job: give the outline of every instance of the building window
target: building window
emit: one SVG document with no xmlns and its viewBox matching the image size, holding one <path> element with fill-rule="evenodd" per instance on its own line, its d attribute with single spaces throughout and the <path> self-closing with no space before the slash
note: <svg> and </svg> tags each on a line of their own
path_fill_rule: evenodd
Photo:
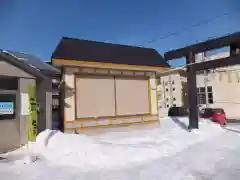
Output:
<svg viewBox="0 0 240 180">
<path fill-rule="evenodd" d="M 157 81 L 157 85 L 161 85 L 161 78 L 158 78 Z"/>
<path fill-rule="evenodd" d="M 174 96 L 173 101 L 176 101 L 176 98 Z"/>
<path fill-rule="evenodd" d="M 175 91 L 177 89 L 173 88 L 172 90 Z"/>
<path fill-rule="evenodd" d="M 200 87 L 199 90 L 200 93 L 205 93 L 205 88 L 204 87 Z"/>
<path fill-rule="evenodd" d="M 16 99 L 18 91 L 18 78 L 14 77 L 12 77 L 0 76 L 0 120 L 3 120 L 16 119 Z"/>
<path fill-rule="evenodd" d="M 57 79 L 53 79 L 52 82 L 52 89 L 58 89 L 60 85 L 60 81 Z"/>
<path fill-rule="evenodd" d="M 205 93 L 201 94 L 198 94 L 198 104 L 206 104 L 206 98 Z"/>
<path fill-rule="evenodd" d="M 209 104 L 213 104 L 213 96 L 212 87 L 209 86 L 207 89 L 208 97 L 208 102 Z"/>
<path fill-rule="evenodd" d="M 15 119 L 16 117 L 16 94 L 0 94 L 0 120 L 2 120 Z"/>
<path fill-rule="evenodd" d="M 169 108 L 169 105 L 167 103 L 166 107 Z"/>
<path fill-rule="evenodd" d="M 197 96 L 198 104 L 206 104 L 206 94 L 205 89 L 204 87 L 201 87 L 197 88 Z M 209 104 L 213 104 L 213 96 L 212 87 L 210 86 L 207 87 L 208 98 L 208 102 Z"/>
<path fill-rule="evenodd" d="M 168 92 L 168 88 L 166 88 L 166 92 Z"/>
<path fill-rule="evenodd" d="M 210 93 L 212 93 L 212 87 L 210 86 L 207 87 L 207 92 Z"/>
<path fill-rule="evenodd" d="M 175 84 L 175 81 L 173 79 L 172 84 Z"/>
<path fill-rule="evenodd" d="M 59 107 L 59 98 L 53 98 L 52 101 L 52 108 L 54 109 L 58 109 Z"/>
<path fill-rule="evenodd" d="M 158 98 L 160 101 L 163 97 L 163 95 L 161 91 L 158 91 Z"/>
<path fill-rule="evenodd" d="M 0 75 L 0 90 L 18 90 L 18 78 L 12 77 L 1 77 Z"/>
</svg>

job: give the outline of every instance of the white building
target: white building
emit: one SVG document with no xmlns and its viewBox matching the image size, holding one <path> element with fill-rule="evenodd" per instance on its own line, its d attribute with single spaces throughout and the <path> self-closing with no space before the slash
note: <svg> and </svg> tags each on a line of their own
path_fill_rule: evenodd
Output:
<svg viewBox="0 0 240 180">
<path fill-rule="evenodd" d="M 240 65 L 236 65 L 222 68 L 218 68 L 213 70 L 208 71 L 207 75 L 204 75 L 204 72 L 198 72 L 197 76 L 198 98 L 198 103 L 203 106 L 216 107 L 220 107 L 225 109 L 228 118 L 240 118 Z M 186 70 L 182 68 L 181 70 L 171 71 L 167 73 L 160 75 L 158 87 L 159 101 L 159 114 L 163 116 L 167 114 L 169 107 L 176 105 L 177 106 L 188 106 L 187 91 L 187 85 Z M 225 52 L 207 57 L 203 60 L 212 60 L 221 58 L 229 56 L 229 52 Z M 196 62 L 202 61 L 203 56 L 200 54 L 196 56 Z"/>
</svg>

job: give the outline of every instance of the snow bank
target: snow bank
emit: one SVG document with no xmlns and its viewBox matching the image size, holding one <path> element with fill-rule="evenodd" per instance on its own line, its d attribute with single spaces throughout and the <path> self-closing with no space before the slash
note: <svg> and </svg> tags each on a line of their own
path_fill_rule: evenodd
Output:
<svg viewBox="0 0 240 180">
<path fill-rule="evenodd" d="M 90 145 L 94 143 L 91 140 L 91 138 L 83 134 L 80 135 L 76 134 L 63 134 L 62 132 L 54 130 L 49 130 L 49 129 L 44 131 L 37 136 L 36 143 L 38 148 L 43 149 L 47 147 L 49 149 L 53 149 L 58 148 L 59 150 L 64 149 L 70 148 L 74 147 L 76 149 L 83 148 L 83 146 L 80 142 L 84 142 L 85 145 Z"/>
<path fill-rule="evenodd" d="M 209 139 L 222 132 L 222 130 L 219 126 L 208 121 L 202 120 L 200 124 L 200 131 L 197 133 L 190 133 L 180 127 L 168 119 L 165 119 L 167 124 L 166 129 L 163 124 L 159 127 L 151 129 L 137 129 L 136 127 L 128 128 L 128 132 L 111 132 L 103 134 L 101 137 L 97 136 L 94 137 L 81 134 L 66 134 L 56 131 L 47 130 L 39 134 L 34 148 L 35 152 L 40 155 L 40 158 L 46 159 L 52 163 L 56 163 L 58 165 L 71 166 L 75 166 L 83 170 L 106 169 L 116 169 L 134 166 L 137 164 L 142 164 L 165 156 L 169 156 L 184 149 L 193 144 Z M 182 122 L 186 122 L 187 118 L 178 118 Z M 162 129 L 165 129 L 163 133 Z"/>
<path fill-rule="evenodd" d="M 208 121 L 201 120 L 200 125 L 200 129 L 198 133 L 190 133 L 171 120 L 166 118 L 162 124 L 153 128 L 139 129 L 136 127 L 125 128 L 126 131 L 116 132 L 107 132 L 103 134 L 94 136 L 89 136 L 82 134 L 64 134 L 58 131 L 47 130 L 39 134 L 37 138 L 36 143 L 31 145 L 32 152 L 38 155 L 41 160 L 46 160 L 53 164 L 61 166 L 71 166 L 76 167 L 84 171 L 88 171 L 100 169 L 116 169 L 134 167 L 138 165 L 144 164 L 162 157 L 172 155 L 192 145 L 212 138 L 224 131 L 220 127 L 220 126 Z M 182 123 L 187 123 L 188 119 L 184 118 L 177 118 Z"/>
</svg>

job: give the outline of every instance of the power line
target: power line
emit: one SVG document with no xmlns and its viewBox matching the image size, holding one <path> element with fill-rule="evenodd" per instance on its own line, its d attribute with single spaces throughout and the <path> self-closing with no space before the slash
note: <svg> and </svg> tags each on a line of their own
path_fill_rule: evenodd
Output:
<svg viewBox="0 0 240 180">
<path fill-rule="evenodd" d="M 179 34 L 190 29 L 198 27 L 202 25 L 204 25 L 212 22 L 221 17 L 227 16 L 228 15 L 232 13 L 229 12 L 227 12 L 225 13 L 210 19 L 203 21 L 197 23 L 190 26 L 186 27 L 181 30 L 177 32 L 173 32 L 165 35 L 161 37 L 153 39 L 145 43 L 137 45 L 135 46 L 141 46 L 151 43 L 167 38 L 171 36 L 174 36 Z"/>
</svg>

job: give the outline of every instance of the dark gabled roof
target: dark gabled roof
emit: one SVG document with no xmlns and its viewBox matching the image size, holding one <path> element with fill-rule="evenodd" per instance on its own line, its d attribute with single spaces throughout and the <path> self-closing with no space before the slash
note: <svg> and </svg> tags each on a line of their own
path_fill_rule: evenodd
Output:
<svg viewBox="0 0 240 180">
<path fill-rule="evenodd" d="M 63 37 L 58 45 L 52 55 L 52 59 L 76 60 L 82 61 L 97 62 L 109 63 L 118 64 L 139 65 L 146 66 L 157 66 L 168 67 L 168 65 L 163 58 L 155 49 L 138 47 L 123 45 L 115 44 L 100 42 L 85 40 L 75 39 L 73 38 Z"/>
<path fill-rule="evenodd" d="M 181 48 L 172 50 L 165 53 L 164 56 L 166 60 L 166 61 L 183 57 L 185 56 L 190 52 L 196 53 L 203 52 L 215 49 L 221 48 L 225 46 L 227 46 L 234 43 L 239 43 L 240 41 L 240 32 L 238 32 L 224 36 L 212 39 L 195 44 L 191 45 Z"/>
<path fill-rule="evenodd" d="M 20 61 L 16 58 L 13 56 L 11 56 L 11 55 L 0 50 L 0 60 L 6 61 L 7 62 L 13 65 L 14 66 L 15 66 L 32 75 L 37 78 L 45 79 L 47 77 L 43 75 L 39 70 L 35 69 L 27 64 Z"/>
<path fill-rule="evenodd" d="M 60 74 L 60 71 L 54 67 L 49 64 L 46 63 L 41 60 L 35 56 L 33 55 L 20 52 L 16 52 L 7 50 L 3 50 L 3 52 L 15 58 L 22 63 L 26 64 L 30 67 L 34 69 L 35 69 L 41 73 L 45 75 L 48 75 L 53 76 L 57 74 Z"/>
</svg>

